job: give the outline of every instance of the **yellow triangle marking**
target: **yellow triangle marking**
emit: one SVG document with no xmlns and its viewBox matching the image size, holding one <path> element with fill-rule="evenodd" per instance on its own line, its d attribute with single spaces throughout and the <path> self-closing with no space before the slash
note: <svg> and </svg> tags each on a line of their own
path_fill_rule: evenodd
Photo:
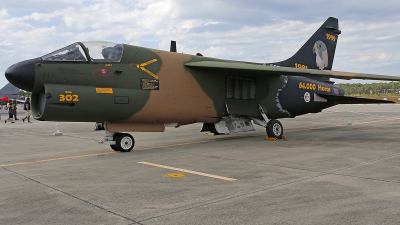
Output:
<svg viewBox="0 0 400 225">
<path fill-rule="evenodd" d="M 140 64 L 140 67 L 144 67 L 155 62 L 157 62 L 157 59 L 155 58 L 153 59 L 148 61 Z"/>
<path fill-rule="evenodd" d="M 137 65 L 137 68 L 139 68 L 143 71 L 150 75 L 151 76 L 156 79 L 160 78 L 159 77 L 150 71 L 145 68 L 145 66 L 146 66 L 155 62 L 157 62 L 157 59 L 155 58 L 153 59 L 148 61 L 140 64 L 141 65 Z"/>
</svg>

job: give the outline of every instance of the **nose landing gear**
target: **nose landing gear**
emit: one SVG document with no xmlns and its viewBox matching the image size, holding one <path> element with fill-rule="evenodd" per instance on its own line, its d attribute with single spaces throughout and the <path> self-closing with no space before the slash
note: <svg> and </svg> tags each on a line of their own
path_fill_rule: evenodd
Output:
<svg viewBox="0 0 400 225">
<path fill-rule="evenodd" d="M 115 145 L 110 145 L 110 147 L 114 150 L 124 152 L 128 152 L 132 150 L 135 144 L 135 140 L 134 140 L 133 136 L 127 133 L 115 133 L 113 138 L 115 141 Z"/>
<path fill-rule="evenodd" d="M 134 140 L 133 136 L 128 133 L 109 133 L 106 129 L 106 134 L 102 139 L 98 141 L 101 144 L 109 144 L 111 148 L 115 151 L 126 152 L 130 152 L 133 148 L 135 144 L 135 140 Z"/>
</svg>

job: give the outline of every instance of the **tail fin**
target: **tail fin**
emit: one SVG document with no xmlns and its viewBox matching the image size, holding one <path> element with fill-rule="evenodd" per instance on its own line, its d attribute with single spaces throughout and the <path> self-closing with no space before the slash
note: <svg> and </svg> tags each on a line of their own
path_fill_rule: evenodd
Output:
<svg viewBox="0 0 400 225">
<path fill-rule="evenodd" d="M 322 25 L 310 38 L 292 57 L 286 60 L 278 62 L 272 64 L 285 67 L 291 67 L 307 69 L 318 69 L 331 70 L 333 62 L 336 46 L 338 40 L 338 36 L 341 32 L 338 25 L 338 19 L 331 17 L 329 17 Z"/>
<path fill-rule="evenodd" d="M 19 95 L 19 91 L 21 90 L 10 83 L 9 83 L 4 86 L 4 87 L 0 89 L 0 95 Z"/>
</svg>

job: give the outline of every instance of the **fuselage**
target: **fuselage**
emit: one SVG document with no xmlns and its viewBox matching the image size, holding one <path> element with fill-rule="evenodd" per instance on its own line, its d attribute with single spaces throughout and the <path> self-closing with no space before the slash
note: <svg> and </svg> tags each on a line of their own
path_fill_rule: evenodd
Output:
<svg viewBox="0 0 400 225">
<path fill-rule="evenodd" d="M 58 121 L 128 123 L 164 124 L 184 125 L 198 122 L 215 123 L 228 114 L 261 118 L 259 106 L 263 107 L 268 118 L 283 118 L 318 112 L 326 108 L 334 105 L 330 102 L 318 101 L 315 96 L 319 93 L 341 95 L 345 94 L 341 89 L 331 84 L 303 77 L 289 76 L 270 76 L 263 74 L 248 74 L 237 71 L 210 70 L 206 71 L 186 67 L 185 63 L 205 60 L 224 61 L 217 59 L 144 48 L 130 45 L 105 42 L 98 43 L 92 42 L 83 43 L 79 42 L 60 50 L 42 57 L 17 63 L 6 71 L 6 78 L 17 87 L 32 92 L 32 114 L 37 120 Z M 97 44 L 104 44 L 100 49 Z"/>
</svg>

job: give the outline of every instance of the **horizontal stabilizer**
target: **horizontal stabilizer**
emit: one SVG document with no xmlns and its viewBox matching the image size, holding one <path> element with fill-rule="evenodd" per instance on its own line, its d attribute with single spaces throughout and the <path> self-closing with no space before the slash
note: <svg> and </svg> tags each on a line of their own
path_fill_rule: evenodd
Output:
<svg viewBox="0 0 400 225">
<path fill-rule="evenodd" d="M 316 94 L 316 95 L 326 99 L 329 101 L 327 102 L 333 102 L 337 104 L 375 104 L 390 103 L 394 103 L 396 102 L 385 100 L 374 99 L 362 98 L 350 97 L 346 96 L 342 96 L 323 94 Z"/>
<path fill-rule="evenodd" d="M 242 71 L 240 72 L 245 72 L 248 74 L 262 74 L 268 76 L 288 75 L 299 76 L 303 76 L 310 77 L 310 76 L 331 78 L 344 79 L 348 80 L 353 79 L 383 80 L 392 81 L 400 81 L 400 77 L 396 76 L 392 76 L 373 74 L 369 74 L 348 72 L 332 71 L 328 70 L 306 69 L 293 68 L 289 67 L 270 66 L 259 64 L 231 61 L 198 61 L 196 62 L 191 62 L 185 63 L 185 66 L 200 69 L 219 70 L 235 72 Z"/>
</svg>

